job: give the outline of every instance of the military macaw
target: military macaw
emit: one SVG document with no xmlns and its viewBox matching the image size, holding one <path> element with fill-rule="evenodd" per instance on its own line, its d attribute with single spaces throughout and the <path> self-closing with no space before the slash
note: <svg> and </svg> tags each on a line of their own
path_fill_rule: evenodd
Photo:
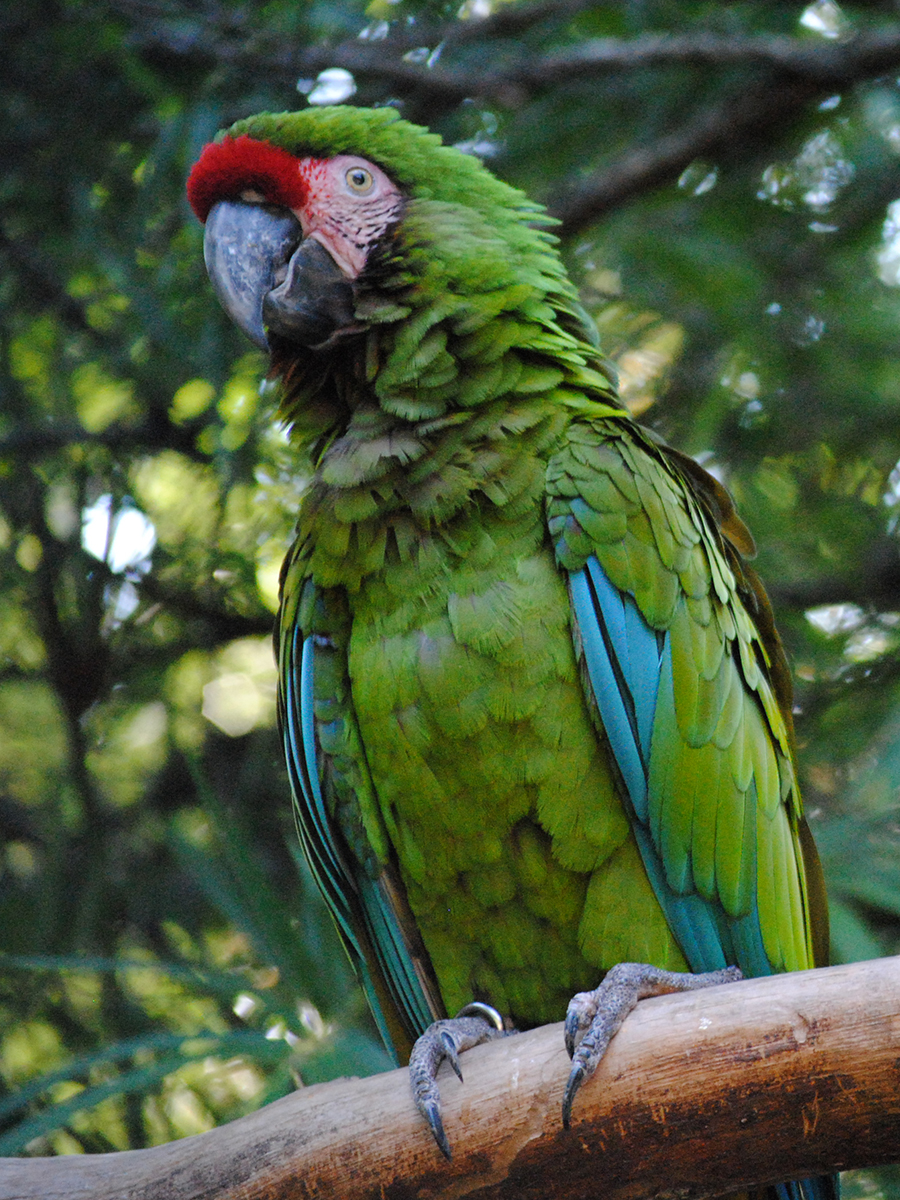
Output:
<svg viewBox="0 0 900 1200">
<path fill-rule="evenodd" d="M 280 668 L 280 720 L 302 842 L 387 1042 L 401 1059 L 425 1035 L 414 1059 L 417 1100 L 446 1152 L 434 1075 L 439 1060 L 509 1024 L 524 1029 L 567 1014 L 567 1041 L 575 1057 L 564 1112 L 622 1018 L 640 995 L 737 977 L 808 968 L 827 961 L 827 919 L 820 865 L 801 810 L 794 754 L 790 676 L 766 595 L 747 561 L 755 546 L 724 488 L 699 466 L 637 425 L 616 396 L 615 378 L 559 258 L 546 212 L 470 157 L 387 109 L 339 106 L 241 120 L 204 149 L 189 179 L 189 201 L 206 226 L 205 259 L 218 297 L 282 381 L 280 414 L 311 473 L 283 574 L 276 642 Z M 645 963 L 619 1007 L 597 982 L 619 963 Z M 834 1195 L 828 1179 L 778 1186 L 781 1197 Z"/>
</svg>

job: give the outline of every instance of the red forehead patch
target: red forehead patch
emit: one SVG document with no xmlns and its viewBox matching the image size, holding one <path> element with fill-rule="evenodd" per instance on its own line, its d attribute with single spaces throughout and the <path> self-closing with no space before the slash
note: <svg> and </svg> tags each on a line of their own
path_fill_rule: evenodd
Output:
<svg viewBox="0 0 900 1200">
<path fill-rule="evenodd" d="M 192 209 L 201 221 L 205 221 L 212 206 L 220 200 L 237 198 L 243 190 L 252 189 L 263 194 L 270 203 L 293 209 L 301 207 L 306 199 L 306 188 L 298 170 L 298 159 L 288 152 L 266 142 L 255 140 L 246 134 L 235 138 L 227 137 L 220 141 L 209 143 L 203 150 L 188 179 L 187 193 Z"/>
</svg>

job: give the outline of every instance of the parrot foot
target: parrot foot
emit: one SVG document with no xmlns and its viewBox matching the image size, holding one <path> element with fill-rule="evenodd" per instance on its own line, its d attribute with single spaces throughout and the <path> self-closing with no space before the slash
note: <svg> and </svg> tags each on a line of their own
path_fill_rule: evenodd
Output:
<svg viewBox="0 0 900 1200">
<path fill-rule="evenodd" d="M 460 1052 L 506 1034 L 502 1016 L 488 1004 L 474 1002 L 463 1007 L 456 1016 L 433 1023 L 415 1043 L 410 1056 L 409 1069 L 415 1104 L 428 1125 L 440 1150 L 449 1161 L 453 1156 L 442 1123 L 440 1095 L 436 1080 L 438 1069 L 446 1059 L 461 1082 L 463 1078 L 459 1063 Z"/>
<path fill-rule="evenodd" d="M 567 1051 L 573 1063 L 564 1094 L 562 1112 L 564 1128 L 569 1128 L 573 1101 L 581 1085 L 593 1075 L 612 1038 L 639 1000 L 653 996 L 693 990 L 740 980 L 743 974 L 737 966 L 701 974 L 673 972 L 639 963 L 620 963 L 610 968 L 597 990 L 576 994 L 569 1003 L 565 1023 L 565 1041 Z M 584 1035 L 576 1048 L 578 1034 Z"/>
</svg>

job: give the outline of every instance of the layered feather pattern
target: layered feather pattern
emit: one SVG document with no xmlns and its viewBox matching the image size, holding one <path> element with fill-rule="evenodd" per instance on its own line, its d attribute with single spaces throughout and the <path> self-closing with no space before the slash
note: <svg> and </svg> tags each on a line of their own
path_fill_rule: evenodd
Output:
<svg viewBox="0 0 900 1200">
<path fill-rule="evenodd" d="M 754 545 L 719 483 L 635 425 L 616 399 L 613 379 L 537 207 L 466 157 L 391 112 L 339 108 L 252 118 L 229 132 L 271 142 L 294 154 L 365 153 L 404 190 L 403 219 L 375 251 L 355 285 L 355 328 L 312 353 L 278 344 L 272 365 L 283 381 L 282 413 L 312 473 L 284 576 L 278 637 L 285 746 L 305 849 L 385 1031 L 400 1053 L 428 1021 L 475 998 L 488 1000 L 522 1027 L 560 1018 L 572 992 L 595 986 L 605 970 L 623 959 L 700 972 L 736 962 L 749 975 L 802 968 L 823 960 L 826 927 L 819 865 L 802 819 L 793 755 L 789 677 L 764 593 L 746 561 Z"/>
</svg>

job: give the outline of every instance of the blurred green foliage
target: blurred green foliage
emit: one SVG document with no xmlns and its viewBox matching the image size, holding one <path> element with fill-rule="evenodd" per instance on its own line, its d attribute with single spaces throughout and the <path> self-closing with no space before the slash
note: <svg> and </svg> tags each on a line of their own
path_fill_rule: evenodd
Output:
<svg viewBox="0 0 900 1200">
<path fill-rule="evenodd" d="M 304 481 L 278 428 L 264 363 L 221 314 L 204 277 L 201 230 L 184 202 L 184 178 L 204 142 L 236 117 L 325 99 L 391 104 L 476 153 L 563 217 L 563 248 L 636 414 L 725 479 L 759 541 L 759 558 L 796 673 L 799 753 L 806 799 L 830 884 L 836 961 L 900 952 L 900 367 L 900 58 L 800 79 L 750 49 L 777 34 L 805 53 L 849 51 L 858 35 L 900 33 L 892 2 L 723 4 L 658 0 L 488 2 L 213 0 L 22 0 L 0 11 L 5 67 L 0 89 L 0 1029 L 0 1154 L 62 1153 L 139 1147 L 210 1128 L 306 1082 L 388 1066 L 326 914 L 296 851 L 274 717 L 275 678 L 269 640 L 279 569 Z M 716 39 L 748 54 L 667 57 L 584 71 L 577 55 L 609 38 L 634 50 L 653 33 Z M 856 1172 L 849 1195 L 900 1196 L 895 1172 Z M 635 181 L 580 211 L 572 200 L 626 175 Z M 754 96 L 766 119 L 740 120 Z M 719 137 L 689 140 L 705 120 Z"/>
</svg>

